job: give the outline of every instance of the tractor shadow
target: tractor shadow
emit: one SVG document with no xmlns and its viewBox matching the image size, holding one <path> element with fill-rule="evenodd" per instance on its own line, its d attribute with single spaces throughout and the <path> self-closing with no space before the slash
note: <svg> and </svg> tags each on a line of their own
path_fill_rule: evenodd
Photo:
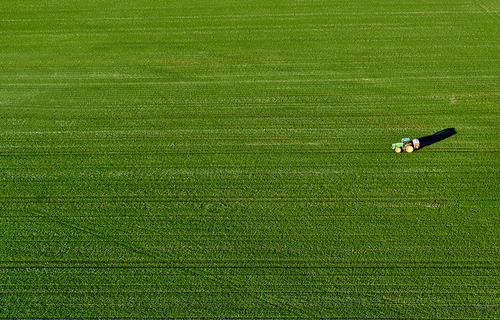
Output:
<svg viewBox="0 0 500 320">
<path fill-rule="evenodd" d="M 420 149 L 433 144 L 437 142 L 441 141 L 454 135 L 458 132 L 453 128 L 448 128 L 443 130 L 442 130 L 431 135 L 419 138 L 418 139 L 420 142 Z"/>
</svg>

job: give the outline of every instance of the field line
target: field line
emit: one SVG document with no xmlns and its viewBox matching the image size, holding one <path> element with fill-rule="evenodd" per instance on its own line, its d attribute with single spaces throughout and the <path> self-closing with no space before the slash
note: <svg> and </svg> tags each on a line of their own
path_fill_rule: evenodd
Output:
<svg viewBox="0 0 500 320">
<path fill-rule="evenodd" d="M 354 12 L 321 12 L 299 13 L 273 13 L 251 14 L 217 15 L 169 15 L 165 16 L 129 17 L 86 17 L 78 18 L 78 21 L 138 21 L 167 20 L 171 21 L 184 20 L 209 19 L 219 20 L 220 19 L 238 20 L 246 18 L 261 20 L 267 18 L 280 18 L 302 17 L 325 16 L 364 16 L 397 15 L 439 15 L 462 14 L 489 14 L 494 13 L 498 14 L 499 11 L 489 10 L 481 5 L 482 10 L 473 10 L 461 11 L 455 10 L 433 11 L 400 11 Z M 64 18 L 32 18 L 28 19 L 1 19 L 0 22 L 27 22 L 50 21 L 73 21 L 76 19 Z M 124 12 L 130 12 L 139 11 L 143 12 L 148 10 L 156 12 L 163 10 L 170 11 L 172 8 L 158 7 L 132 8 L 120 11 Z M 98 10 L 86 9 L 81 9 L 80 12 L 102 12 Z M 119 12 L 119 10 L 109 10 L 109 12 Z"/>
<path fill-rule="evenodd" d="M 118 87 L 123 86 L 152 86 L 179 85 L 183 86 L 190 85 L 206 85 L 229 84 L 252 84 L 281 83 L 304 83 L 337 82 L 391 82 L 402 80 L 448 80 L 452 79 L 456 80 L 471 79 L 498 79 L 500 76 L 431 76 L 429 77 L 409 77 L 387 78 L 374 78 L 370 79 L 362 78 L 338 79 L 275 79 L 247 80 L 227 80 L 205 81 L 181 81 L 127 82 L 95 82 L 87 83 L 65 82 L 43 83 L 4 83 L 0 86 L 9 87 L 66 87 L 75 86 L 79 87 L 86 86 L 114 86 Z"/>
</svg>

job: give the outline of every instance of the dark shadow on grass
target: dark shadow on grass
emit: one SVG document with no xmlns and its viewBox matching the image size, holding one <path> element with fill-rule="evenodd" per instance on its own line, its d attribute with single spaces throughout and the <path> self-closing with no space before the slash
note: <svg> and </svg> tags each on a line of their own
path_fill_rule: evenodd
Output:
<svg viewBox="0 0 500 320">
<path fill-rule="evenodd" d="M 420 149 L 433 144 L 437 142 L 441 141 L 454 135 L 458 132 L 453 128 L 448 128 L 441 131 L 437 132 L 432 135 L 427 136 L 419 138 L 418 139 L 420 142 Z"/>
</svg>

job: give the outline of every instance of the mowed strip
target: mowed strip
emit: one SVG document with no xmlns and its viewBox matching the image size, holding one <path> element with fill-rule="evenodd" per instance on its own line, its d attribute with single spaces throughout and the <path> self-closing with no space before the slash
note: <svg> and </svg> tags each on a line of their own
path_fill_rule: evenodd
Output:
<svg viewBox="0 0 500 320">
<path fill-rule="evenodd" d="M 230 2 L 157 3 L 149 1 L 33 3 L 2 2 L 0 61 L 0 155 L 1 167 L 0 318 L 170 317 L 175 318 L 315 318 L 320 317 L 365 318 L 477 318 L 498 316 L 498 215 L 498 65 L 498 15 L 493 3 L 367 3 L 361 0 L 349 3 L 260 1 L 235 6 Z M 389 146 L 404 137 L 426 136 L 448 127 L 456 127 L 457 135 L 411 154 L 394 155 Z"/>
</svg>

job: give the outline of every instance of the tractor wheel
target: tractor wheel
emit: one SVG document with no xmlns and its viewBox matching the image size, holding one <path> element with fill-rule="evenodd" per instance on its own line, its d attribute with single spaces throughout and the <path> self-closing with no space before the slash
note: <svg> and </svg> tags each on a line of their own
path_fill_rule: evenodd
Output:
<svg viewBox="0 0 500 320">
<path fill-rule="evenodd" d="M 397 153 L 401 153 L 402 152 L 402 148 L 401 147 L 397 147 L 396 149 L 395 147 L 395 152 Z"/>
<path fill-rule="evenodd" d="M 407 153 L 410 153 L 414 151 L 414 147 L 411 145 L 407 145 L 405 149 Z"/>
</svg>

